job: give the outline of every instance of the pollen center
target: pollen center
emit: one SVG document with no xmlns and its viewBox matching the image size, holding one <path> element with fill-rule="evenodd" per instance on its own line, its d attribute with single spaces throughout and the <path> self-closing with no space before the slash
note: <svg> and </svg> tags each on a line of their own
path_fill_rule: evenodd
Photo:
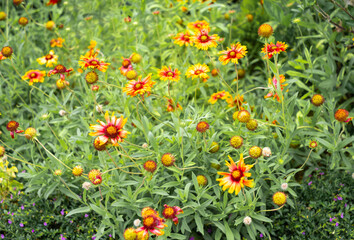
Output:
<svg viewBox="0 0 354 240">
<path fill-rule="evenodd" d="M 50 54 L 49 54 L 45 56 L 46 61 L 47 60 L 50 60 L 54 57 Z"/>
<path fill-rule="evenodd" d="M 136 85 L 135 83 L 134 89 L 137 89 L 135 90 L 140 89 L 141 89 L 143 85 L 141 83 L 137 83 Z"/>
<path fill-rule="evenodd" d="M 233 57 L 236 55 L 235 51 L 231 51 L 233 52 L 230 52 L 230 56 Z"/>
<path fill-rule="evenodd" d="M 203 36 L 202 35 L 200 39 L 202 42 L 206 42 L 208 40 L 208 36 L 204 35 Z"/>
<path fill-rule="evenodd" d="M 201 70 L 196 70 L 195 73 L 197 75 L 199 75 L 201 72 Z"/>
<path fill-rule="evenodd" d="M 130 61 L 126 60 L 125 59 L 122 63 L 122 66 L 126 68 L 130 65 Z"/>
<path fill-rule="evenodd" d="M 150 227 L 154 224 L 155 220 L 153 217 L 148 217 L 144 219 L 143 223 L 145 227 Z"/>
<path fill-rule="evenodd" d="M 106 132 L 112 135 L 117 133 L 117 131 L 116 127 L 112 126 L 111 126 L 109 127 L 108 127 L 106 131 L 108 131 Z"/>
<path fill-rule="evenodd" d="M 174 211 L 172 207 L 167 207 L 169 208 L 166 208 L 164 212 L 166 216 L 172 216 L 174 213 Z"/>
<path fill-rule="evenodd" d="M 90 62 L 92 65 L 97 65 L 99 63 L 95 60 L 94 60 Z"/>
<path fill-rule="evenodd" d="M 186 41 L 189 41 L 190 40 L 189 36 L 186 36 L 186 35 L 182 38 Z"/>
<path fill-rule="evenodd" d="M 66 70 L 64 66 L 62 65 L 58 65 L 54 68 L 56 69 L 58 73 L 64 73 Z"/>
<path fill-rule="evenodd" d="M 232 172 L 232 176 L 234 180 L 239 180 L 241 178 L 242 174 L 243 173 L 239 170 L 236 170 Z"/>
<path fill-rule="evenodd" d="M 167 73 L 167 76 L 173 77 L 174 75 L 171 71 Z"/>
<path fill-rule="evenodd" d="M 35 73 L 31 73 L 30 76 L 32 78 L 34 78 L 38 75 Z"/>
</svg>

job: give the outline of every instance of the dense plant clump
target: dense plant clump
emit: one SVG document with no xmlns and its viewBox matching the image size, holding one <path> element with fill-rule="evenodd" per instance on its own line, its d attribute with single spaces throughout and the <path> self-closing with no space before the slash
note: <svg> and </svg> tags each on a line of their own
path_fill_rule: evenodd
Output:
<svg viewBox="0 0 354 240">
<path fill-rule="evenodd" d="M 353 23 L 354 10 L 351 1 L 280 1 L 276 0 L 140 1 L 68 1 L 10 0 L 0 4 L 0 30 L 2 41 L 0 47 L 0 189 L 0 239 L 117 239 L 134 240 L 163 239 L 215 240 L 224 239 L 351 239 L 353 222 L 350 218 L 352 207 L 353 193 L 349 190 L 353 180 L 353 80 L 354 66 Z"/>
</svg>

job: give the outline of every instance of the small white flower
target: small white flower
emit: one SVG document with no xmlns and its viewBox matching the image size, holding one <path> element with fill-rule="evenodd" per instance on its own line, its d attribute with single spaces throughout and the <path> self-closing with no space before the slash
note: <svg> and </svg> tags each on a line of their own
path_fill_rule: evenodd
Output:
<svg viewBox="0 0 354 240">
<path fill-rule="evenodd" d="M 68 113 L 64 110 L 60 110 L 59 113 L 60 116 L 64 116 Z"/>
<path fill-rule="evenodd" d="M 85 182 L 82 184 L 82 188 L 87 189 L 85 190 L 90 190 L 88 189 L 92 186 L 90 182 Z"/>
<path fill-rule="evenodd" d="M 103 110 L 103 106 L 99 104 L 96 106 L 96 111 L 98 112 L 102 112 Z"/>
<path fill-rule="evenodd" d="M 2 183 L 3 179 L 4 178 L 0 178 L 0 183 Z"/>
<path fill-rule="evenodd" d="M 286 183 L 282 183 L 281 185 L 281 189 L 285 191 L 286 189 L 287 191 L 288 185 L 287 183 Z"/>
<path fill-rule="evenodd" d="M 243 223 L 246 225 L 250 225 L 252 222 L 252 221 L 251 217 L 247 216 L 243 219 Z"/>
<path fill-rule="evenodd" d="M 354 180 L 354 173 L 352 173 L 352 177 Z"/>
<path fill-rule="evenodd" d="M 264 157 L 268 157 L 271 156 L 272 152 L 271 154 L 271 149 L 268 147 L 264 147 L 262 150 L 262 154 Z"/>
<path fill-rule="evenodd" d="M 144 148 L 147 148 L 149 146 L 147 145 L 149 144 L 146 143 L 142 144 L 143 149 Z"/>
<path fill-rule="evenodd" d="M 137 219 L 135 220 L 134 221 L 134 226 L 137 227 L 140 225 L 141 221 L 142 220 Z"/>
</svg>

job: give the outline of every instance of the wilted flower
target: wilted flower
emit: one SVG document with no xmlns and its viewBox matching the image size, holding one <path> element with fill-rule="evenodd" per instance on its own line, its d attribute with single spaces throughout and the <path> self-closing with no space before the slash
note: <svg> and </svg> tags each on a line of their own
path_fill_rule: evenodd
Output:
<svg viewBox="0 0 354 240">
<path fill-rule="evenodd" d="M 134 222 L 134 226 L 137 227 L 140 225 L 141 221 L 140 219 L 135 219 Z"/>
<path fill-rule="evenodd" d="M 285 189 L 286 191 L 288 187 L 288 183 L 282 183 L 281 185 L 281 189 L 285 191 Z"/>
<path fill-rule="evenodd" d="M 252 222 L 252 221 L 251 217 L 247 216 L 243 219 L 243 223 L 246 225 L 250 225 Z"/>
<path fill-rule="evenodd" d="M 64 110 L 60 110 L 59 113 L 59 115 L 63 117 L 64 116 L 68 113 Z"/>
<path fill-rule="evenodd" d="M 264 157 L 268 157 L 271 156 L 272 152 L 271 154 L 271 149 L 268 147 L 264 147 L 262 150 L 262 154 Z"/>
<path fill-rule="evenodd" d="M 17 133 L 21 133 L 24 131 L 22 130 L 17 130 L 19 126 L 19 123 L 15 121 L 10 121 L 8 122 L 6 127 L 9 132 L 10 130 L 10 134 L 12 138 L 14 138 L 14 134 Z"/>
<path fill-rule="evenodd" d="M 82 188 L 87 189 L 85 190 L 90 190 L 88 189 L 92 186 L 90 182 L 85 182 L 82 184 Z"/>
<path fill-rule="evenodd" d="M 183 211 L 180 207 L 176 206 L 171 207 L 166 204 L 165 204 L 163 209 L 162 214 L 163 215 L 165 219 L 171 219 L 174 223 L 175 225 L 178 224 L 179 221 L 177 215 L 178 215 L 184 212 Z"/>
</svg>

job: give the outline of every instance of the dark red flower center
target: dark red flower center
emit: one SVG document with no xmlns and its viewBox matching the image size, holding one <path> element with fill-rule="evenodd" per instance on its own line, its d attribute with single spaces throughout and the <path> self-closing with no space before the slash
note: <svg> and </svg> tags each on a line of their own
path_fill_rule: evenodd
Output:
<svg viewBox="0 0 354 240">
<path fill-rule="evenodd" d="M 125 59 L 124 61 L 123 59 L 122 65 L 125 69 L 126 68 L 131 64 L 129 60 Z"/>
<path fill-rule="evenodd" d="M 66 72 L 66 68 L 62 65 L 60 65 L 60 64 L 56 66 L 55 69 L 58 73 L 65 73 Z"/>
<path fill-rule="evenodd" d="M 98 61 L 96 60 L 91 60 L 90 63 L 92 65 L 97 65 L 98 63 Z"/>
<path fill-rule="evenodd" d="M 203 35 L 200 37 L 200 41 L 203 42 L 207 42 L 209 40 L 209 36 L 207 35 Z"/>
<path fill-rule="evenodd" d="M 230 57 L 235 57 L 236 56 L 236 52 L 235 51 L 231 51 L 229 54 Z"/>
<path fill-rule="evenodd" d="M 144 84 L 140 83 L 142 82 L 138 82 L 134 85 L 133 89 L 134 87 L 134 90 L 138 90 L 143 88 Z"/>
<path fill-rule="evenodd" d="M 14 121 L 10 121 L 7 125 L 7 130 L 12 131 L 14 131 L 18 128 L 19 124 L 18 122 Z"/>
<path fill-rule="evenodd" d="M 118 136 L 119 130 L 116 126 L 112 125 L 108 125 L 105 130 L 105 135 L 109 137 L 110 138 L 114 138 Z"/>
<path fill-rule="evenodd" d="M 183 38 L 185 41 L 189 41 L 190 39 L 190 37 L 186 35 L 184 35 Z"/>
<path fill-rule="evenodd" d="M 172 77 L 174 76 L 174 73 L 170 71 L 168 73 L 167 71 L 167 76 Z"/>
<path fill-rule="evenodd" d="M 28 76 L 32 79 L 33 78 L 35 78 L 39 75 L 35 72 L 33 72 Z"/>
<path fill-rule="evenodd" d="M 197 75 L 201 74 L 203 72 L 200 70 L 196 70 L 195 73 Z"/>
<path fill-rule="evenodd" d="M 53 59 L 53 55 L 49 54 L 48 53 L 45 57 L 45 58 L 47 61 Z"/>
<path fill-rule="evenodd" d="M 231 174 L 231 175 L 233 179 L 233 180 L 238 181 L 240 180 L 243 175 L 242 171 L 241 171 L 237 169 L 238 170 L 234 170 Z"/>
</svg>

